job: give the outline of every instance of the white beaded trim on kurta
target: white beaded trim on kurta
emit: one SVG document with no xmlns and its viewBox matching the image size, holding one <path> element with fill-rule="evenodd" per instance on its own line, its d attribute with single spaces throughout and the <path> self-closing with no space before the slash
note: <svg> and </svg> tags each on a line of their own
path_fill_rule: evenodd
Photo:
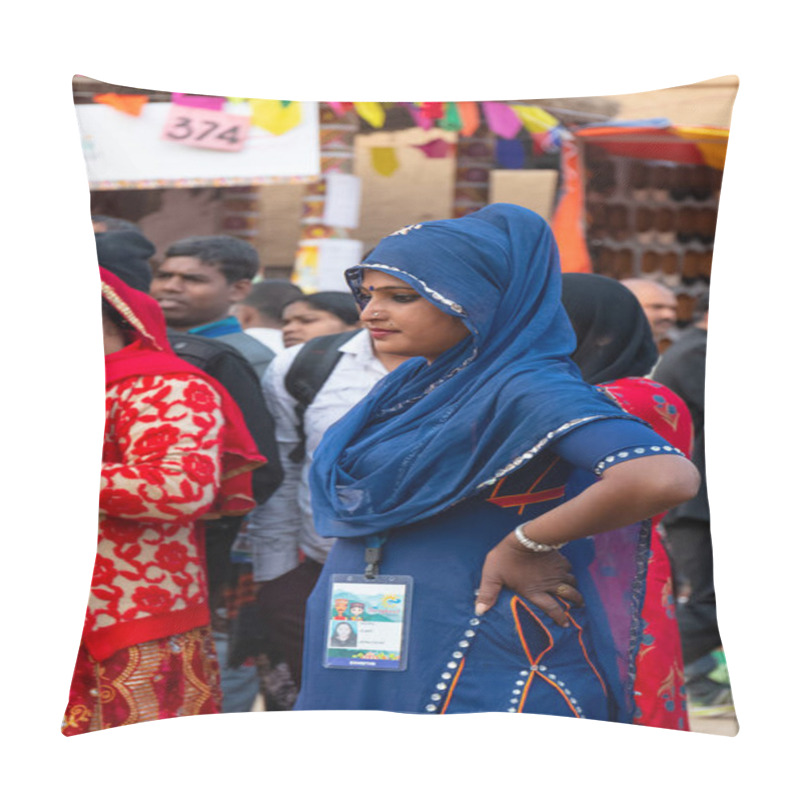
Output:
<svg viewBox="0 0 800 800">
<path fill-rule="evenodd" d="M 452 652 L 445 669 L 440 675 L 440 679 L 435 686 L 435 690 L 430 696 L 424 710 L 429 713 L 438 712 L 445 693 L 450 687 L 454 674 L 465 655 L 464 651 L 470 646 L 472 640 L 476 635 L 476 629 L 480 624 L 481 620 L 477 617 L 472 617 L 469 622 L 470 627 L 465 631 L 457 645 L 457 649 Z"/>
<path fill-rule="evenodd" d="M 410 278 L 421 286 L 434 300 L 447 306 L 453 310 L 456 314 L 461 315 L 465 314 L 463 307 L 454 301 L 450 300 L 437 291 L 428 286 L 424 281 L 408 272 L 399 268 L 377 263 L 363 263 L 359 265 L 359 269 L 371 269 L 388 270 L 405 276 Z"/>
<path fill-rule="evenodd" d="M 585 718 L 583 711 L 577 700 L 571 692 L 555 673 L 549 671 L 545 665 L 531 665 L 530 669 L 520 671 L 519 675 L 519 679 L 515 682 L 516 688 L 512 690 L 512 695 L 507 712 L 515 713 L 519 713 L 519 702 L 521 697 L 522 689 L 528 681 L 522 678 L 529 678 L 531 674 L 537 672 L 557 684 L 565 694 L 568 700 L 580 718 Z"/>
<path fill-rule="evenodd" d="M 486 480 L 477 487 L 477 490 L 493 485 L 501 478 L 535 456 L 552 440 L 557 436 L 578 425 L 596 419 L 603 418 L 597 415 L 573 420 L 562 425 L 555 430 L 548 433 L 529 450 L 517 457 L 509 464 L 496 472 L 492 478 Z"/>
<path fill-rule="evenodd" d="M 437 291 L 432 289 L 422 280 L 402 269 L 379 263 L 361 263 L 359 269 L 375 269 L 384 270 L 399 274 L 411 279 L 420 285 L 425 292 L 430 295 L 433 300 L 450 308 L 458 315 L 466 320 L 466 314 L 462 306 L 454 301 L 450 300 Z M 430 385 L 420 394 L 415 397 L 407 399 L 396 405 L 378 412 L 380 416 L 398 411 L 406 406 L 418 401 L 470 364 L 478 356 L 478 350 L 476 346 L 467 359 L 444 376 Z"/>
<path fill-rule="evenodd" d="M 657 445 L 651 445 L 653 446 L 629 448 L 608 456 L 599 462 L 594 470 L 595 474 L 601 475 L 606 468 L 615 464 L 631 458 L 631 456 L 638 457 L 647 455 L 668 454 L 684 455 L 679 449 L 668 445 L 659 446 Z"/>
</svg>

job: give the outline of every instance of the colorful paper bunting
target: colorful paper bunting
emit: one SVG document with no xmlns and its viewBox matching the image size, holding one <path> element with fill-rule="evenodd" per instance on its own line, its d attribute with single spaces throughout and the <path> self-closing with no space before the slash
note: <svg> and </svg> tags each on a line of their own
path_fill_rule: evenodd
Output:
<svg viewBox="0 0 800 800">
<path fill-rule="evenodd" d="M 148 95 L 134 95 L 110 93 L 94 95 L 93 99 L 95 102 L 108 105 L 118 110 L 133 116 L 139 116 L 143 107 L 149 100 Z"/>
<path fill-rule="evenodd" d="M 382 128 L 385 122 L 386 113 L 383 107 L 380 103 L 372 102 L 354 102 L 354 107 L 359 116 L 374 128 Z"/>
<path fill-rule="evenodd" d="M 516 114 L 526 129 L 531 134 L 542 133 L 551 130 L 559 125 L 559 120 L 539 107 L 533 106 L 512 105 L 510 107 Z"/>
<path fill-rule="evenodd" d="M 329 102 L 328 104 L 333 110 L 338 117 L 344 116 L 347 112 L 353 108 L 353 103 L 349 102 Z"/>
<path fill-rule="evenodd" d="M 417 127 L 421 127 L 425 130 L 430 130 L 433 125 L 433 121 L 429 118 L 424 116 L 417 104 L 411 103 L 403 103 L 404 107 L 408 110 Z"/>
<path fill-rule="evenodd" d="M 260 127 L 275 135 L 283 134 L 299 125 L 302 119 L 302 112 L 300 103 L 294 102 L 287 106 L 283 105 L 282 101 L 251 99 L 250 103 L 252 111 L 252 125 Z"/>
<path fill-rule="evenodd" d="M 486 121 L 491 131 L 504 138 L 509 139 L 514 138 L 517 134 L 522 126 L 520 119 L 510 106 L 497 102 L 484 102 L 481 103 Z"/>
<path fill-rule="evenodd" d="M 443 103 L 439 102 L 423 102 L 420 107 L 420 111 L 423 117 L 432 121 L 440 119 L 444 116 L 444 112 Z"/>
<path fill-rule="evenodd" d="M 178 93 L 172 93 L 171 97 L 173 104 L 189 107 L 218 111 L 222 111 L 226 100 L 224 97 L 194 95 L 190 95 Z"/>
<path fill-rule="evenodd" d="M 390 147 L 375 147 L 371 149 L 372 165 L 376 172 L 387 177 L 391 175 L 398 169 L 399 165 L 395 149 Z"/>
<path fill-rule="evenodd" d="M 450 155 L 453 150 L 453 146 L 449 143 L 442 139 L 435 139 L 422 145 L 415 145 L 413 146 L 423 151 L 428 158 L 444 158 Z"/>
<path fill-rule="evenodd" d="M 438 121 L 438 125 L 444 130 L 455 131 L 460 131 L 463 123 L 456 103 L 450 102 L 446 102 L 443 117 Z"/>
<path fill-rule="evenodd" d="M 480 115 L 477 103 L 469 101 L 467 102 L 460 102 L 456 103 L 457 108 L 462 121 L 462 125 L 460 132 L 463 136 L 468 137 L 472 136 L 479 127 L 481 122 Z"/>
</svg>

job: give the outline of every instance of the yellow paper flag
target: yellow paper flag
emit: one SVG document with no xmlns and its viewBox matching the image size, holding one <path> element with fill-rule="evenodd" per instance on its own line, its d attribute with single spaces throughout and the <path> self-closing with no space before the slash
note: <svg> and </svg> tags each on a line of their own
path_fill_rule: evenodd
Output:
<svg viewBox="0 0 800 800">
<path fill-rule="evenodd" d="M 550 130 L 559 124 L 558 120 L 553 116 L 539 107 L 533 106 L 512 105 L 511 107 L 518 116 L 520 120 L 528 132 L 532 134 L 537 133 L 542 133 Z"/>
<path fill-rule="evenodd" d="M 386 112 L 379 103 L 373 102 L 355 102 L 354 107 L 359 116 L 374 128 L 382 128 L 385 122 Z"/>
<path fill-rule="evenodd" d="M 251 99 L 250 103 L 252 111 L 252 124 L 267 130 L 275 135 L 280 135 L 298 126 L 302 119 L 301 105 L 295 101 L 286 106 L 277 100 L 269 100 Z"/>
<path fill-rule="evenodd" d="M 372 165 L 376 172 L 387 177 L 391 175 L 399 166 L 399 162 L 397 158 L 395 149 L 390 147 L 375 147 L 371 149 Z"/>
</svg>

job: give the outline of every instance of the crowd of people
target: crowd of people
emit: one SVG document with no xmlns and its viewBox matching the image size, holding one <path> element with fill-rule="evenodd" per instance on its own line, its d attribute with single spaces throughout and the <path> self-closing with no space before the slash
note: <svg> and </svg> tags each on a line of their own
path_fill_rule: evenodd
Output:
<svg viewBox="0 0 800 800">
<path fill-rule="evenodd" d="M 688 704 L 709 714 L 733 708 L 716 619 L 703 449 L 703 390 L 708 299 L 700 299 L 696 321 L 661 356 L 656 341 L 675 328 L 675 300 L 663 285 L 562 272 L 552 232 L 541 217 L 516 205 L 494 204 L 464 218 L 415 224 L 387 236 L 345 275 L 350 292 L 305 292 L 288 281 L 263 278 L 257 250 L 236 236 L 197 236 L 175 241 L 157 261 L 154 247 L 131 221 L 93 217 L 100 270 L 106 374 L 106 413 L 97 555 L 82 639 L 62 729 L 65 735 L 174 716 L 253 710 L 317 709 L 377 709 L 427 714 L 492 711 L 570 716 L 689 730 Z"/>
</svg>

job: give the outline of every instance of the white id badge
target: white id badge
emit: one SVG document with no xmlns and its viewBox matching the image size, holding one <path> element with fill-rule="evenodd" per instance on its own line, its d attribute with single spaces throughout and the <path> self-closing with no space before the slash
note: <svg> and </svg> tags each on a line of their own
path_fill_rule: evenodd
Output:
<svg viewBox="0 0 800 800">
<path fill-rule="evenodd" d="M 413 580 L 411 576 L 381 575 L 374 579 L 366 579 L 363 574 L 336 574 L 331 577 L 323 665 L 327 668 L 368 669 L 390 671 L 403 671 L 407 664 L 407 648 Z"/>
</svg>

